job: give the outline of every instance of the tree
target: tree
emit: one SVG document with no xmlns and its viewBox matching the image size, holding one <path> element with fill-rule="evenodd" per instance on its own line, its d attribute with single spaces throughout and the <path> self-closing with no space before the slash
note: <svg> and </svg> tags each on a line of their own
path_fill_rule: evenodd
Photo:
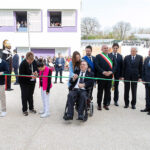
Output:
<svg viewBox="0 0 150 150">
<path fill-rule="evenodd" d="M 113 27 L 113 31 L 115 38 L 115 39 L 122 40 L 124 40 L 127 36 L 128 35 L 130 30 L 131 30 L 131 26 L 130 23 L 124 22 L 119 22 Z"/>
<path fill-rule="evenodd" d="M 140 30 L 139 28 L 137 33 L 140 34 L 150 34 L 150 28 L 140 28 Z"/>
<path fill-rule="evenodd" d="M 97 34 L 99 31 L 100 25 L 96 18 L 95 18 L 86 17 L 82 19 L 81 27 L 82 37 L 86 38 L 87 40 L 89 36 L 93 36 Z"/>
</svg>

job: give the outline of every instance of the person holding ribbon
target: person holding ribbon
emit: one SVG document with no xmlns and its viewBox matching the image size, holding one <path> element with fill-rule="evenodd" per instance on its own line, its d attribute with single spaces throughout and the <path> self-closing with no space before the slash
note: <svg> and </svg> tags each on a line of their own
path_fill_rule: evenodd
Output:
<svg viewBox="0 0 150 150">
<path fill-rule="evenodd" d="M 93 86 L 93 73 L 88 71 L 88 65 L 86 61 L 84 60 L 83 60 L 80 65 L 80 70 L 78 70 L 74 72 L 74 76 L 69 81 L 71 85 L 70 86 L 70 90 L 68 96 L 67 102 L 68 108 L 66 113 L 63 118 L 63 119 L 67 121 L 68 120 L 73 120 L 74 112 L 74 107 L 76 101 L 78 104 L 78 120 L 84 120 L 84 114 L 83 114 L 85 107 L 85 101 L 86 103 L 88 98 L 88 94 L 87 92 L 88 88 Z M 89 78 L 86 78 L 87 77 Z"/>
<path fill-rule="evenodd" d="M 80 69 L 81 60 L 81 56 L 79 52 L 78 51 L 74 51 L 72 57 L 72 59 L 69 63 L 69 79 L 70 79 L 74 76 L 74 72 L 81 70 Z M 70 83 L 68 80 L 68 87 L 70 87 Z"/>
<path fill-rule="evenodd" d="M 19 77 L 19 82 L 21 90 L 22 105 L 22 109 L 24 116 L 28 116 L 28 105 L 29 103 L 29 107 L 30 113 L 34 113 L 35 115 L 36 111 L 34 108 L 33 100 L 33 96 L 36 82 L 36 78 L 38 74 L 36 73 L 38 72 L 36 60 L 35 62 L 34 58 L 34 54 L 32 52 L 28 52 L 26 55 L 26 59 L 24 59 L 20 65 L 19 70 L 19 75 L 23 75 Z"/>
<path fill-rule="evenodd" d="M 103 91 L 105 92 L 104 97 L 103 103 L 104 107 L 104 109 L 109 110 L 109 107 L 108 107 L 111 96 L 111 87 L 113 75 L 116 71 L 117 63 L 115 57 L 109 54 L 109 50 L 107 45 L 103 45 L 101 51 L 102 49 L 102 53 L 97 55 L 95 61 L 96 72 L 96 76 L 99 78 L 101 78 L 101 80 L 98 80 L 98 89 L 97 98 L 98 110 L 102 110 L 101 103 L 102 103 Z"/>
</svg>

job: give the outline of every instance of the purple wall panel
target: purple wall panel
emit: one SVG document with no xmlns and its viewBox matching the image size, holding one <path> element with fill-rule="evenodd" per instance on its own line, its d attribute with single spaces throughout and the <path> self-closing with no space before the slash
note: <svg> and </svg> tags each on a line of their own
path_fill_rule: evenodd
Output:
<svg viewBox="0 0 150 150">
<path fill-rule="evenodd" d="M 78 17 L 78 13 L 76 10 L 76 26 L 72 26 L 68 27 L 70 26 L 66 27 L 50 27 L 50 11 L 47 11 L 47 27 L 48 27 L 47 31 L 50 32 L 77 32 L 77 23 Z"/>
<path fill-rule="evenodd" d="M 41 56 L 45 58 L 49 57 L 50 55 L 52 58 L 55 54 L 55 49 L 31 49 L 31 50 L 34 54 L 35 56 L 40 57 Z"/>
</svg>

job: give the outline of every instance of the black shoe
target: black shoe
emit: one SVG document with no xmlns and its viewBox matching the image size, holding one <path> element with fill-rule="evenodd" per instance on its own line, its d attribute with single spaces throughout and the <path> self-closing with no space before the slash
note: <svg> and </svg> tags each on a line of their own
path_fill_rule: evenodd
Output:
<svg viewBox="0 0 150 150">
<path fill-rule="evenodd" d="M 73 120 L 73 117 L 68 115 L 64 115 L 63 119 L 66 121 Z"/>
<path fill-rule="evenodd" d="M 36 114 L 37 113 L 36 110 L 32 109 L 31 111 L 30 109 L 30 113 Z"/>
<path fill-rule="evenodd" d="M 83 115 L 79 115 L 77 120 L 79 120 L 83 121 L 84 120 L 84 116 Z"/>
<path fill-rule="evenodd" d="M 130 106 L 126 105 L 125 104 L 124 108 L 128 108 Z"/>
<path fill-rule="evenodd" d="M 150 111 L 146 114 L 149 115 L 150 115 Z"/>
<path fill-rule="evenodd" d="M 26 111 L 24 112 L 23 113 L 24 116 L 28 116 L 28 112 Z"/>
<path fill-rule="evenodd" d="M 19 83 L 14 83 L 14 85 L 19 85 Z"/>
<path fill-rule="evenodd" d="M 62 84 L 64 84 L 64 82 L 59 82 Z"/>
<path fill-rule="evenodd" d="M 102 107 L 101 106 L 97 106 L 97 110 L 101 111 L 102 109 Z"/>
<path fill-rule="evenodd" d="M 109 107 L 108 106 L 104 106 L 102 107 L 106 110 L 109 110 Z"/>
<path fill-rule="evenodd" d="M 134 105 L 130 108 L 135 109 L 136 109 L 136 107 Z"/>
<path fill-rule="evenodd" d="M 54 82 L 54 84 L 57 84 L 57 82 Z"/>
<path fill-rule="evenodd" d="M 145 108 L 146 109 L 141 110 L 141 112 L 149 112 L 150 110 Z"/>
<path fill-rule="evenodd" d="M 5 91 L 11 91 L 15 89 L 13 89 L 8 89 Z"/>
<path fill-rule="evenodd" d="M 115 106 L 119 106 L 117 102 L 114 103 Z"/>
</svg>

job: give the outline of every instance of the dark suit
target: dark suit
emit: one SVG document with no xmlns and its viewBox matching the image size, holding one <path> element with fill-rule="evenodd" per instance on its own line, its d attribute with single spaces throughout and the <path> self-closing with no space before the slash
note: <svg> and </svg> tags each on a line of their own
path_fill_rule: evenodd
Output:
<svg viewBox="0 0 150 150">
<path fill-rule="evenodd" d="M 115 80 L 119 80 L 122 76 L 123 66 L 123 58 L 121 54 L 117 53 L 117 57 L 114 53 L 109 54 L 113 56 L 116 58 L 117 64 L 116 73 L 115 71 L 114 78 Z M 119 87 L 119 81 L 114 81 L 114 102 L 118 102 L 119 94 L 118 85 Z"/>
<path fill-rule="evenodd" d="M 124 80 L 137 81 L 138 81 L 138 79 L 142 78 L 142 72 L 143 60 L 142 56 L 138 55 L 137 54 L 135 58 L 133 61 L 131 55 L 129 55 L 125 57 L 123 65 L 123 74 Z M 128 106 L 129 104 L 129 95 L 130 87 L 131 85 L 132 95 L 132 100 L 131 105 L 134 106 L 136 105 L 136 100 L 137 86 L 137 82 L 125 82 L 125 91 L 124 95 L 125 105 Z"/>
<path fill-rule="evenodd" d="M 12 64 L 13 62 L 12 66 L 13 65 L 15 75 L 19 75 L 18 74 L 19 62 L 19 58 L 18 54 L 15 54 L 13 57 Z M 18 77 L 16 76 L 16 83 L 18 83 Z"/>
<path fill-rule="evenodd" d="M 78 113 L 79 115 L 83 115 L 85 101 L 86 101 L 88 97 L 87 94 L 88 94 L 87 91 L 92 85 L 93 87 L 93 81 L 94 80 L 85 78 L 83 82 L 85 85 L 85 89 L 83 89 L 75 88 L 76 85 L 78 81 L 78 80 L 77 78 L 74 82 L 72 77 L 70 80 L 70 90 L 68 96 L 67 105 L 68 103 L 68 108 L 67 115 L 71 116 L 72 117 L 74 113 L 74 105 L 77 99 L 77 97 L 79 97 L 78 100 Z M 93 73 L 91 72 L 86 71 L 85 76 L 86 77 L 93 77 Z M 79 71 L 75 71 L 74 73 L 78 75 L 80 75 L 80 69 Z"/>
<path fill-rule="evenodd" d="M 112 71 L 114 74 L 116 71 L 117 63 L 115 57 L 109 54 L 108 53 L 108 57 L 112 60 L 113 64 L 113 65 L 112 69 L 107 62 L 100 56 L 100 55 L 99 53 L 96 57 L 95 61 L 96 75 L 97 77 L 101 78 L 112 79 L 113 75 L 111 75 L 108 77 L 104 75 L 103 74 L 104 71 Z M 111 98 L 111 89 L 112 81 L 104 80 L 98 80 L 98 89 L 97 100 L 98 106 L 101 106 L 102 99 L 103 95 L 103 91 L 105 92 L 103 104 L 105 105 L 103 106 L 108 106 Z"/>
<path fill-rule="evenodd" d="M 64 71 L 65 62 L 64 58 L 56 58 L 55 64 L 55 68 L 56 74 L 55 82 L 57 82 L 57 77 L 59 72 L 60 72 L 60 76 L 62 76 L 63 69 Z M 60 78 L 60 82 L 62 82 L 62 78 Z M 61 66 L 58 65 L 61 64 Z"/>
<path fill-rule="evenodd" d="M 142 78 L 144 82 L 150 82 L 150 57 L 147 57 L 144 62 L 143 69 L 143 74 Z M 150 83 L 146 83 L 145 85 L 146 93 L 146 107 L 144 107 L 148 110 L 150 110 Z"/>
<path fill-rule="evenodd" d="M 12 55 L 10 51 L 11 50 L 3 50 L 2 55 L 2 59 L 6 61 L 8 65 L 9 69 L 8 75 L 9 74 L 13 73 L 12 72 Z M 7 88 L 8 90 L 11 89 L 11 76 L 7 76 Z"/>
</svg>

